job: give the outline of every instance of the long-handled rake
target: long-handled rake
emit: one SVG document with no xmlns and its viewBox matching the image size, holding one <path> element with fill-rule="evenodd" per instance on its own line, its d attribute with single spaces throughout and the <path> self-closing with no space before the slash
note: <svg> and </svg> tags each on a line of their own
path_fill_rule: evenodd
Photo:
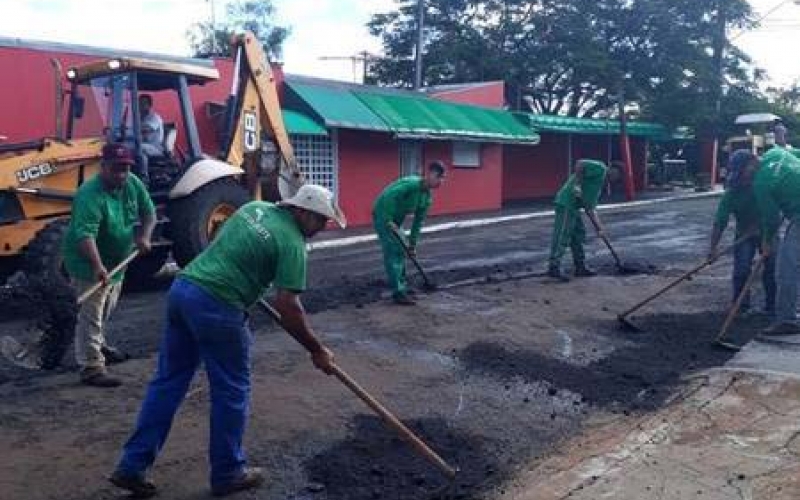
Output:
<svg viewBox="0 0 800 500">
<path fill-rule="evenodd" d="M 638 332 L 642 330 L 627 318 L 632 314 L 684 281 L 688 280 L 693 276 L 714 263 L 724 254 L 730 251 L 737 245 L 751 237 L 749 234 L 739 238 L 721 252 L 717 253 L 713 259 L 705 259 L 694 267 L 674 280 L 628 309 L 617 316 L 618 322 L 626 329 Z"/>
</svg>

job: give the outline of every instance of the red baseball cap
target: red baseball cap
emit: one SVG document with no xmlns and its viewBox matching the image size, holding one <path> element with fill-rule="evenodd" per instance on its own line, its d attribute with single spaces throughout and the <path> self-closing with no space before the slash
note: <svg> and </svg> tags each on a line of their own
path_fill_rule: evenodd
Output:
<svg viewBox="0 0 800 500">
<path fill-rule="evenodd" d="M 106 143 L 102 149 L 102 161 L 114 164 L 123 164 L 132 166 L 136 164 L 132 151 L 124 145 L 119 143 Z"/>
</svg>

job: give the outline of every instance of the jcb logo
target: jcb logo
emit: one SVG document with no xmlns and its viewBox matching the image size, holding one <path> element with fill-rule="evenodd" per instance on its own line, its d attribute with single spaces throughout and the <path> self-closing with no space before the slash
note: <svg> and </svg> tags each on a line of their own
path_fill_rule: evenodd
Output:
<svg viewBox="0 0 800 500">
<path fill-rule="evenodd" d="M 252 112 L 245 112 L 243 116 L 244 146 L 244 150 L 248 152 L 256 151 L 258 146 L 258 126 L 256 114 Z"/>
<path fill-rule="evenodd" d="M 16 172 L 16 176 L 18 183 L 22 184 L 55 173 L 56 169 L 51 163 L 43 163 L 22 169 Z"/>
</svg>

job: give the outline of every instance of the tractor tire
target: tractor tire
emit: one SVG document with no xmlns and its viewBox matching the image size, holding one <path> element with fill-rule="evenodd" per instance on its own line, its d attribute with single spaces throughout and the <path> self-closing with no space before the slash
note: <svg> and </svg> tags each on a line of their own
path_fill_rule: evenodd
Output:
<svg viewBox="0 0 800 500">
<path fill-rule="evenodd" d="M 30 242 L 24 252 L 22 268 L 27 273 L 33 275 L 39 275 L 57 280 L 69 281 L 64 267 L 61 247 L 69 226 L 69 218 L 64 218 L 52 221 L 39 231 Z"/>
<path fill-rule="evenodd" d="M 222 178 L 209 183 L 203 186 L 189 196 L 171 202 L 168 208 L 170 223 L 169 233 L 173 242 L 172 253 L 178 266 L 184 267 L 209 244 L 224 222 L 241 206 L 250 200 L 249 193 L 231 178 Z"/>
</svg>

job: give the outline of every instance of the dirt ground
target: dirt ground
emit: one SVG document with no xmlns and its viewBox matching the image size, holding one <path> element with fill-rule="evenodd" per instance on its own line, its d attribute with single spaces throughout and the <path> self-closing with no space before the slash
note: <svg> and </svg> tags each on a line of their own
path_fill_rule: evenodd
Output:
<svg viewBox="0 0 800 500">
<path fill-rule="evenodd" d="M 620 328 L 615 315 L 691 266 L 685 255 L 701 256 L 713 200 L 624 213 L 610 217 L 609 227 L 655 220 L 649 233 L 671 230 L 674 238 L 652 233 L 646 242 L 634 231 L 619 239 L 628 257 L 655 267 L 653 273 L 616 277 L 606 255 L 593 241 L 592 261 L 604 272 L 599 276 L 560 284 L 535 276 L 541 264 L 509 247 L 506 259 L 440 269 L 433 257 L 429 263 L 443 290 L 422 297 L 417 308 L 399 308 L 381 300 L 379 273 L 362 271 L 351 277 L 333 268 L 317 279 L 318 291 L 308 297 L 319 334 L 336 353 L 339 364 L 422 436 L 448 461 L 461 469 L 454 489 L 443 491 L 448 482 L 429 464 L 417 456 L 337 381 L 314 370 L 305 353 L 260 313 L 251 318 L 255 332 L 252 411 L 246 438 L 250 462 L 267 468 L 268 485 L 241 498 L 312 500 L 418 499 L 446 498 L 501 499 L 515 478 L 558 451 L 560 444 L 615 420 L 649 414 L 669 403 L 691 373 L 723 364 L 734 353 L 711 345 L 728 302 L 728 258 L 633 318 L 643 331 L 635 334 Z M 137 357 L 114 368 L 126 385 L 109 391 L 80 387 L 67 359 L 66 367 L 43 373 L 22 372 L 5 365 L 0 370 L 0 445 L 0 490 L 3 498 L 78 500 L 121 498 L 105 480 L 132 425 L 146 385 L 155 364 L 154 350 L 160 324 L 166 280 L 146 291 L 127 294 L 115 318 L 113 337 Z M 174 424 L 172 434 L 152 474 L 165 499 L 207 499 L 208 390 L 204 377 L 197 378 Z M 766 321 L 755 314 L 737 321 L 730 336 L 734 342 L 745 343 Z M 2 323 L 3 333 L 19 333 L 27 319 Z M 528 223 L 536 234 L 547 234 L 550 220 Z M 494 235 L 472 230 L 467 237 L 492 243 Z M 690 223 L 674 224 L 683 217 L 693 217 Z M 699 206 L 705 216 L 693 215 Z"/>
</svg>

